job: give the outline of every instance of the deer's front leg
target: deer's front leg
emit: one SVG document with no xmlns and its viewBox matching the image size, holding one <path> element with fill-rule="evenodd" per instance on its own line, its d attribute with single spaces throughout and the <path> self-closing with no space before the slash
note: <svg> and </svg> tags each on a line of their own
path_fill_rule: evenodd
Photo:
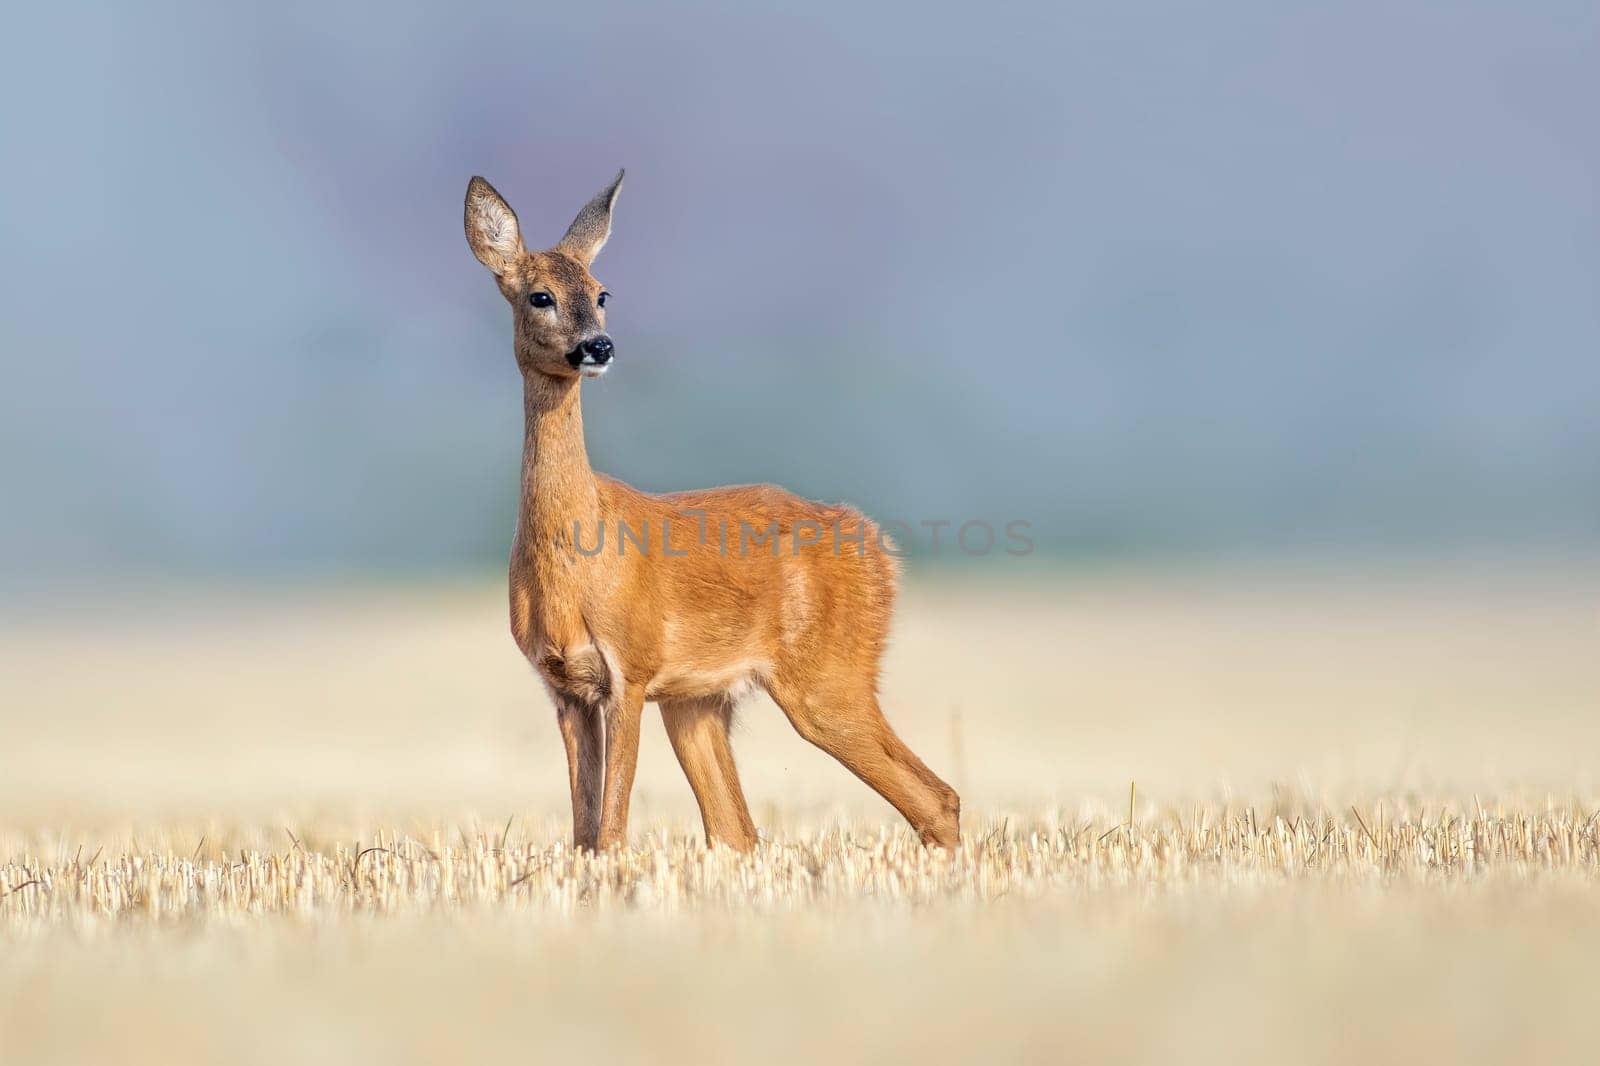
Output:
<svg viewBox="0 0 1600 1066">
<path fill-rule="evenodd" d="M 605 764 L 604 794 L 599 833 L 599 847 L 603 849 L 626 843 L 629 805 L 637 761 L 641 717 L 644 698 L 644 685 L 636 683 L 624 682 L 616 686 L 613 697 L 606 707 Z"/>
<path fill-rule="evenodd" d="M 564 743 L 568 762 L 573 816 L 573 847 L 581 849 L 597 850 L 601 820 L 601 808 L 604 740 L 601 709 L 558 694 L 556 699 L 558 722 Z"/>
</svg>

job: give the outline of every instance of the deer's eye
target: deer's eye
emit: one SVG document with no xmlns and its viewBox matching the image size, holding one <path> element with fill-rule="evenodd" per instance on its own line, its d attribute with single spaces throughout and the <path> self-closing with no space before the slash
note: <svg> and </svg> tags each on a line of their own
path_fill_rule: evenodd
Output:
<svg viewBox="0 0 1600 1066">
<path fill-rule="evenodd" d="M 546 292 L 539 291 L 531 293 L 529 297 L 529 301 L 532 306 L 538 308 L 547 308 L 554 307 L 556 302 L 553 296 Z"/>
<path fill-rule="evenodd" d="M 598 294 L 597 303 L 599 307 L 604 308 L 610 295 L 609 292 L 603 291 Z"/>
</svg>

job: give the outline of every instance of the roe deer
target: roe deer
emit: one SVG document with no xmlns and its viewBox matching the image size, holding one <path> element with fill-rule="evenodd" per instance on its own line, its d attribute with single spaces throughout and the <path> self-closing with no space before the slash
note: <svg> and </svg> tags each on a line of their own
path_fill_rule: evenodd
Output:
<svg viewBox="0 0 1600 1066">
<path fill-rule="evenodd" d="M 670 742 L 700 805 L 707 841 L 748 851 L 757 841 L 730 748 L 729 727 L 736 699 L 753 685 L 765 688 L 803 738 L 827 751 L 892 804 L 928 844 L 952 847 L 959 842 L 959 797 L 895 735 L 879 709 L 876 690 L 898 568 L 876 526 L 852 508 L 815 503 L 766 484 L 651 496 L 591 470 L 585 450 L 579 382 L 609 370 L 615 349 L 605 327 L 607 293 L 588 269 L 610 234 L 612 210 L 623 178 L 620 174 L 582 209 L 561 240 L 547 252 L 526 251 L 514 211 L 486 180 L 472 177 L 465 196 L 465 232 L 475 256 L 492 271 L 513 312 L 515 354 L 524 384 L 525 430 L 519 515 L 510 563 L 510 611 L 513 636 L 553 696 L 568 760 L 575 847 L 594 849 L 624 844 L 644 701 L 659 703 Z M 615 550 L 603 545 L 607 526 L 616 532 Z"/>
</svg>

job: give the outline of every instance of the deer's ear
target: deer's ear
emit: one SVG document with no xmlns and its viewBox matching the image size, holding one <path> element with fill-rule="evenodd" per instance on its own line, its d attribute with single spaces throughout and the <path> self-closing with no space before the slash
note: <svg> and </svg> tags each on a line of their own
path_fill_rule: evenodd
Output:
<svg viewBox="0 0 1600 1066">
<path fill-rule="evenodd" d="M 578 214 L 557 247 L 583 262 L 586 266 L 592 262 L 608 239 L 611 228 L 612 211 L 626 172 L 620 170 L 615 179 L 591 199 Z"/>
<path fill-rule="evenodd" d="M 465 199 L 464 221 L 467 239 L 477 259 L 498 276 L 503 276 L 524 250 L 517 218 L 510 206 L 484 178 L 475 175 L 469 183 Z"/>
</svg>

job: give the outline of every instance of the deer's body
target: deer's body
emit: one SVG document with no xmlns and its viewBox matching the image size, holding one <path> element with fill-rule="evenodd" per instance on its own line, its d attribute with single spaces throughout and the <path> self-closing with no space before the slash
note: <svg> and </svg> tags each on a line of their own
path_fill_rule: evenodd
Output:
<svg viewBox="0 0 1600 1066">
<path fill-rule="evenodd" d="M 897 567 L 875 525 L 853 509 L 809 501 L 772 486 L 742 486 L 663 495 L 646 494 L 590 469 L 583 438 L 581 378 L 604 372 L 613 349 L 603 327 L 603 292 L 587 270 L 609 230 L 618 181 L 590 202 L 561 243 L 547 253 L 526 253 L 514 214 L 482 178 L 469 185 L 466 216 L 469 241 L 515 308 L 526 423 L 519 518 L 510 564 L 510 624 L 518 646 L 539 672 L 555 702 L 568 757 L 576 846 L 604 847 L 624 842 L 643 702 L 658 702 L 671 743 L 700 804 L 708 840 L 747 850 L 757 839 L 732 758 L 728 729 L 735 701 L 754 687 L 766 689 L 803 737 L 829 752 L 892 803 L 928 842 L 951 846 L 958 840 L 959 799 L 894 735 L 877 706 L 876 687 L 891 611 Z"/>
</svg>

